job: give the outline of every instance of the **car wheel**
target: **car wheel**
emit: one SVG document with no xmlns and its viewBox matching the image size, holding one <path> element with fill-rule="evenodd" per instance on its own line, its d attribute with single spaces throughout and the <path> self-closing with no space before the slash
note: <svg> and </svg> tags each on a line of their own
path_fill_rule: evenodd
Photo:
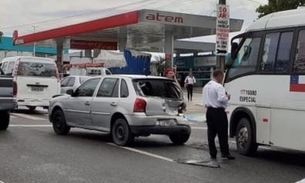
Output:
<svg viewBox="0 0 305 183">
<path fill-rule="evenodd" d="M 190 134 L 175 134 L 173 135 L 169 135 L 170 140 L 176 145 L 181 145 L 188 141 L 188 140 L 190 136 Z"/>
<path fill-rule="evenodd" d="M 10 113 L 7 111 L 0 111 L 0 116 L 1 120 L 0 125 L 0 130 L 3 131 L 7 129 L 9 125 L 10 119 Z"/>
<path fill-rule="evenodd" d="M 258 147 L 257 143 L 255 141 L 254 136 L 254 132 L 252 128 L 251 127 L 250 121 L 246 118 L 242 118 L 239 122 L 237 127 L 236 134 L 236 143 L 238 152 L 243 155 L 251 155 L 256 152 L 256 151 Z"/>
<path fill-rule="evenodd" d="M 32 113 L 36 108 L 36 106 L 27 106 L 27 107 Z"/>
<path fill-rule="evenodd" d="M 112 130 L 112 138 L 114 143 L 120 146 L 127 146 L 131 144 L 133 142 L 134 138 L 133 134 L 131 132 L 127 123 L 125 119 L 121 118 L 118 119 L 117 118 L 113 125 Z"/>
<path fill-rule="evenodd" d="M 56 110 L 53 114 L 52 118 L 53 130 L 54 130 L 56 134 L 61 135 L 67 135 L 69 133 L 70 129 L 70 128 L 66 123 L 65 117 L 63 112 L 60 110 Z"/>
</svg>

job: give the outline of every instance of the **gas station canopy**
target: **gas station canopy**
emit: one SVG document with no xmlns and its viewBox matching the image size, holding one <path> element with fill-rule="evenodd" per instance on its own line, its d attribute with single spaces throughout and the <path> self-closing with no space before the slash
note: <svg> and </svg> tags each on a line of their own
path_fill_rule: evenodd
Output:
<svg viewBox="0 0 305 183">
<path fill-rule="evenodd" d="M 119 47 L 120 50 L 126 49 L 133 49 L 142 50 L 139 48 L 145 48 L 145 51 L 149 51 L 146 46 L 157 46 L 150 43 L 166 42 L 166 32 L 170 30 L 173 40 L 188 38 L 211 35 L 214 35 L 216 31 L 216 17 L 197 15 L 160 11 L 145 9 L 142 10 L 134 11 L 116 15 L 99 19 L 67 26 L 35 33 L 26 35 L 18 35 L 18 31 L 14 31 L 13 38 L 13 44 L 15 45 L 30 44 L 35 42 L 37 46 L 55 47 L 59 40 L 61 40 L 64 48 L 77 49 L 98 49 L 115 50 Z M 230 32 L 240 31 L 244 20 L 238 19 L 230 19 Z M 181 45 L 183 43 L 177 43 Z"/>
</svg>

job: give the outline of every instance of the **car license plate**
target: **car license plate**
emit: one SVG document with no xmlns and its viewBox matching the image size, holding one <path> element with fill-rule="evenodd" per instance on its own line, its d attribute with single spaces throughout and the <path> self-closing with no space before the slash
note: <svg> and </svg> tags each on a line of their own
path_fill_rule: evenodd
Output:
<svg viewBox="0 0 305 183">
<path fill-rule="evenodd" d="M 175 120 L 171 119 L 172 120 L 160 120 L 157 122 L 159 125 L 160 126 L 173 126 L 177 124 Z"/>
<path fill-rule="evenodd" d="M 44 89 L 43 87 L 31 87 L 32 92 L 33 91 L 37 91 L 35 92 L 39 91 L 38 92 L 45 90 Z"/>
</svg>

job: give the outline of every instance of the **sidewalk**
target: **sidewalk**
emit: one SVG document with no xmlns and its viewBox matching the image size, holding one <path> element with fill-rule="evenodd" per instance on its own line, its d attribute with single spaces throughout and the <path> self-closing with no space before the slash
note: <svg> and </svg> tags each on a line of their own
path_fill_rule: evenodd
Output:
<svg viewBox="0 0 305 183">
<path fill-rule="evenodd" d="M 193 93 L 200 93 L 201 95 L 202 91 L 202 87 L 194 87 L 193 89 Z M 181 89 L 184 91 L 182 92 L 187 93 L 187 91 L 185 87 Z"/>
<path fill-rule="evenodd" d="M 200 122 L 205 122 L 206 118 L 205 117 L 206 108 L 204 108 L 203 103 L 202 94 L 201 92 L 202 88 L 198 87 L 194 88 L 194 89 L 192 101 L 187 101 L 187 92 L 184 88 L 183 92 L 184 98 L 187 105 L 185 113 L 184 113 L 186 118 L 191 122 L 197 122 L 202 123 Z"/>
</svg>

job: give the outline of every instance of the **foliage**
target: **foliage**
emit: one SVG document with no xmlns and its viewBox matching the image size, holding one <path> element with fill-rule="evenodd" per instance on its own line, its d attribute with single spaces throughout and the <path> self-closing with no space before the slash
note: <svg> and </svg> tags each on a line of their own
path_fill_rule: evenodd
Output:
<svg viewBox="0 0 305 183">
<path fill-rule="evenodd" d="M 305 0 L 269 0 L 268 4 L 266 5 L 261 5 L 255 10 L 259 13 L 259 17 L 262 17 L 271 13 L 286 10 L 295 9 L 299 6 L 303 6 L 305 4 Z"/>
<path fill-rule="evenodd" d="M 155 71 L 156 69 L 157 75 L 162 75 L 166 67 L 166 62 L 164 57 L 160 56 L 158 57 L 157 57 L 155 61 L 151 63 L 151 64 L 154 69 Z"/>
</svg>

